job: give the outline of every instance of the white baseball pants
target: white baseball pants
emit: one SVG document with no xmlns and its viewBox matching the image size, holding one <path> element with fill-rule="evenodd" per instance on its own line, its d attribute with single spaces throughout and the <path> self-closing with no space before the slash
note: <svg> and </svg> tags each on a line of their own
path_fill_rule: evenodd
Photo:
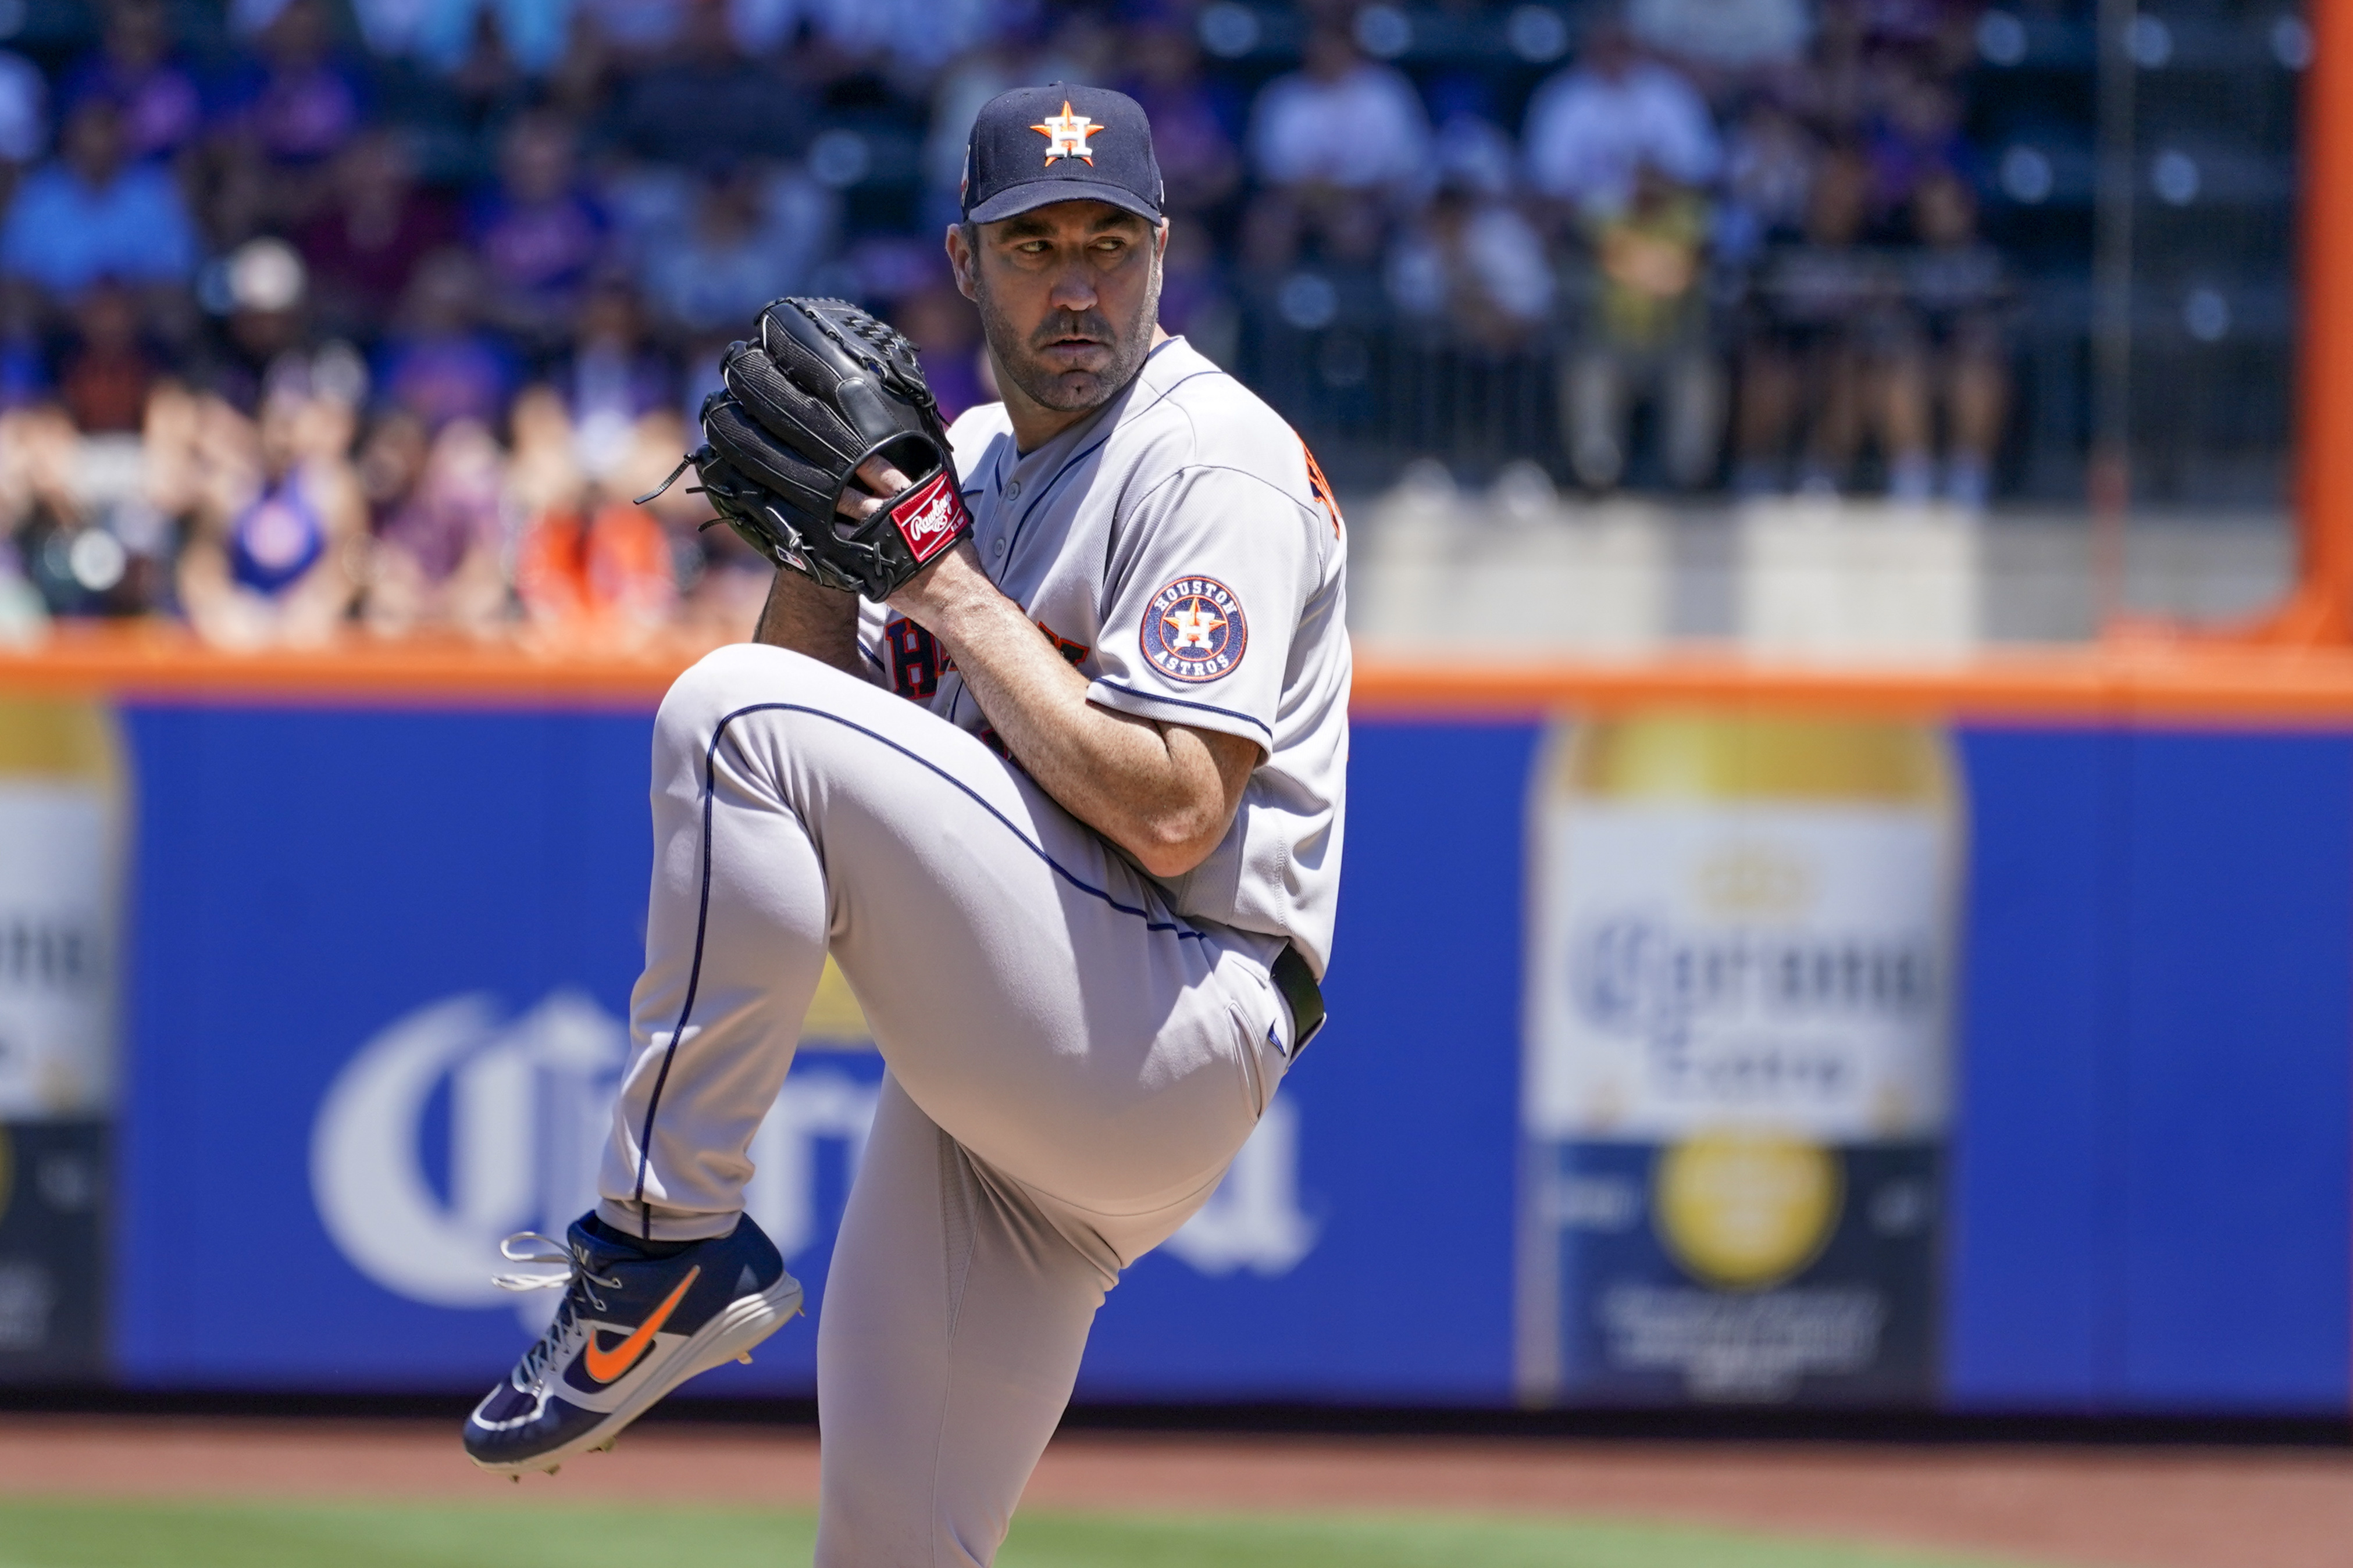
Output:
<svg viewBox="0 0 2353 1568">
<path fill-rule="evenodd" d="M 644 973 L 631 998 L 632 1053 L 600 1177 L 600 1215 L 626 1232 L 680 1241 L 726 1234 L 742 1208 L 750 1143 L 783 1080 L 829 949 L 864 1008 L 889 1071 L 826 1282 L 818 1344 L 822 1459 L 818 1568 L 990 1563 L 1028 1478 L 1068 1402 L 1093 1313 L 1122 1268 L 1166 1238 L 1206 1201 L 1276 1089 L 1290 1050 L 1291 1015 L 1266 974 L 1272 940 L 1172 917 L 1157 887 L 975 737 L 893 694 L 790 651 L 743 644 L 712 653 L 678 680 L 659 709 L 653 750 L 654 864 Z"/>
</svg>

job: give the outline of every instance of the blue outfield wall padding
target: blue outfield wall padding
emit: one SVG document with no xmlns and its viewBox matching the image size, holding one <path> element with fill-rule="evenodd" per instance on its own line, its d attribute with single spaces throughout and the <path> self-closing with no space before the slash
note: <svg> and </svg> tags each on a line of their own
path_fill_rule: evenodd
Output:
<svg viewBox="0 0 2353 1568">
<path fill-rule="evenodd" d="M 1514 725 L 1360 723 L 1354 729 L 1343 896 L 1327 997 L 1331 1020 L 1281 1091 L 1297 1108 L 1304 1209 L 1316 1244 L 1296 1268 L 1275 1279 L 1208 1278 L 1166 1255 L 1149 1256 L 1124 1279 L 1099 1315 L 1079 1386 L 1082 1397 L 1322 1398 L 1504 1404 L 1511 1398 L 1513 1205 L 1519 1056 L 1522 822 L 1535 731 Z"/>
<path fill-rule="evenodd" d="M 2348 1173 L 2353 1173 L 2353 742 L 2345 738 L 1985 729 L 1962 740 L 1973 816 L 1947 1325 L 1947 1397 L 1961 1407 L 2042 1410 L 2336 1412 L 2347 1408 L 2353 1281 Z"/>
<path fill-rule="evenodd" d="M 150 1387 L 459 1388 L 497 1374 L 527 1337 L 510 1302 L 483 1295 L 488 1226 L 559 1224 L 585 1204 L 578 1152 L 597 1132 L 643 942 L 649 715 L 159 706 L 127 710 L 137 805 L 113 1337 L 124 1380 Z M 1973 727 L 1959 736 L 1972 810 L 1945 1326 L 1945 1398 L 1978 1409 L 2330 1411 L 2347 1408 L 2353 1268 L 2353 737 L 2101 731 Z M 1220 1192 L 1212 1227 L 1142 1262 L 1110 1296 L 1080 1379 L 1087 1397 L 1509 1402 L 1525 782 L 1536 732 L 1525 722 L 1359 722 L 1330 1028 L 1299 1063 L 1250 1192 Z M 871 1054 L 804 1054 L 764 1160 L 781 1237 L 817 1307 L 849 1162 L 881 1065 Z M 394 1264 L 360 1262 L 314 1181 L 312 1134 L 360 1063 L 400 1058 L 402 1025 L 448 1035 L 380 1154 L 384 1196 L 344 1175 L 343 1215 L 381 1214 Z M 757 1358 L 702 1380 L 708 1392 L 807 1392 L 814 1338 L 797 1323 Z"/>
<path fill-rule="evenodd" d="M 2123 1401 L 2136 1408 L 2341 1411 L 2347 1406 L 2353 1314 L 2348 1314 L 2348 1172 L 2353 1172 L 2348 1109 L 2353 1102 L 2353 739 L 2204 735 L 2137 735 L 2129 741 L 2123 1004 L 2122 1098 L 2127 1179 L 2122 1237 L 2126 1305 L 2122 1325 Z"/>
<path fill-rule="evenodd" d="M 2094 732 L 1992 730 L 1965 732 L 1960 746 L 1971 823 L 1966 886 L 1946 1329 L 1946 1394 L 1957 1406 L 2097 1409 L 2116 1384 L 2116 1270 L 2103 1247 L 2121 1219 L 2116 1131 L 2105 1117 L 2102 1050 L 2112 1009 L 2104 984 L 2114 925 L 2105 894 L 2115 857 L 2106 834 L 2115 739 Z"/>
<path fill-rule="evenodd" d="M 559 714 L 399 714 L 158 708 L 129 715 L 142 802 L 116 1351 L 125 1378 L 153 1386 L 451 1386 L 496 1374 L 523 1342 L 514 1311 L 478 1302 L 459 1311 L 403 1298 L 364 1278 L 325 1234 L 309 1166 L 311 1133 L 332 1083 L 363 1045 L 420 1007 L 478 992 L 507 1020 L 568 989 L 620 1016 L 638 965 L 649 849 L 645 801 L 647 721 Z M 1296 1267 L 1244 1250 L 1238 1262 L 1150 1258 L 1113 1292 L 1085 1366 L 1085 1387 L 1101 1397 L 1369 1397 L 1491 1402 L 1508 1397 L 1512 1140 L 1517 1063 L 1519 826 L 1532 730 L 1440 726 L 1402 733 L 1362 731 L 1333 1024 L 1284 1093 L 1301 1145 L 1295 1202 L 1313 1243 Z M 725 1368 L 697 1384 L 708 1391 L 807 1390 L 814 1339 L 803 1323 L 764 1348 L 754 1369 Z M 842 1190 L 842 1140 L 809 1151 L 818 1223 L 793 1266 L 808 1277 L 816 1312 Z M 415 1163 L 453 1205 L 455 1091 L 445 1080 L 422 1110 Z M 874 1058 L 804 1055 L 795 1079 L 872 1085 Z M 264 1257 L 278 1287 L 256 1296 L 250 1270 Z"/>
<path fill-rule="evenodd" d="M 515 1012 L 559 987 L 578 987 L 622 1016 L 638 964 L 650 844 L 645 789 L 650 717 L 158 708 L 127 713 L 139 803 L 115 1340 L 121 1373 L 132 1383 L 306 1384 L 347 1378 L 356 1385 L 447 1384 L 517 1341 L 512 1312 L 454 1313 L 393 1297 L 353 1271 L 320 1228 L 308 1166 L 311 1120 L 332 1076 L 359 1045 L 425 1000 L 480 991 Z"/>
</svg>

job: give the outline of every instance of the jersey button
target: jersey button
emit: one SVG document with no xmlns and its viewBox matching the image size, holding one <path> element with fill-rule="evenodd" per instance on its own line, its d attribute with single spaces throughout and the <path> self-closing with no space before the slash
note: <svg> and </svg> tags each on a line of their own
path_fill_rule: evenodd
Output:
<svg viewBox="0 0 2353 1568">
<path fill-rule="evenodd" d="M 1020 482 L 1017 479 L 1008 485 L 1006 493 L 1008 499 L 1018 499 L 1020 492 Z"/>
<path fill-rule="evenodd" d="M 993 553 L 1000 559 L 1004 556 L 1006 550 L 1006 542 L 999 538 L 993 546 Z"/>
</svg>

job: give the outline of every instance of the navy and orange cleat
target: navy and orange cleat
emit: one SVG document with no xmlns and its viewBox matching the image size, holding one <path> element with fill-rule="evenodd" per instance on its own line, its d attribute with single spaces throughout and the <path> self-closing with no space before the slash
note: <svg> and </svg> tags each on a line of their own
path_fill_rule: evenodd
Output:
<svg viewBox="0 0 2353 1568">
<path fill-rule="evenodd" d="M 623 1428 L 686 1379 L 732 1360 L 749 1360 L 749 1351 L 799 1311 L 804 1293 L 769 1239 L 746 1215 L 730 1236 L 689 1244 L 656 1258 L 585 1217 L 570 1226 L 565 1245 L 528 1231 L 508 1238 L 501 1249 L 511 1261 L 564 1267 L 562 1274 L 501 1276 L 498 1283 L 515 1289 L 562 1288 L 565 1297 L 543 1336 L 470 1414 L 464 1430 L 464 1449 L 476 1465 L 500 1474 L 548 1471 L 575 1454 L 609 1446 Z"/>
</svg>

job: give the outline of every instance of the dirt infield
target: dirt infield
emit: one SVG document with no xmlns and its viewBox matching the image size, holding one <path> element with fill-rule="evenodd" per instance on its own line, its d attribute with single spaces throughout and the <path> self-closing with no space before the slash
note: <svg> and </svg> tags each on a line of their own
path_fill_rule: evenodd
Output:
<svg viewBox="0 0 2353 1568">
<path fill-rule="evenodd" d="M 1968 1550 L 2094 1568 L 2341 1568 L 2353 1560 L 2353 1455 L 2318 1451 L 1971 1448 L 1630 1444 L 1474 1439 L 1208 1437 L 1077 1434 L 1057 1440 L 1031 1484 L 1027 1505 L 1062 1510 L 1440 1510 L 1602 1516 L 1757 1529 L 1892 1545 Z M 622 1497 L 807 1507 L 816 1497 L 817 1444 L 807 1432 L 659 1426 L 631 1432 L 617 1449 L 516 1487 L 472 1471 L 440 1425 L 0 1416 L 0 1492 L 48 1495 L 479 1499 Z"/>
</svg>

